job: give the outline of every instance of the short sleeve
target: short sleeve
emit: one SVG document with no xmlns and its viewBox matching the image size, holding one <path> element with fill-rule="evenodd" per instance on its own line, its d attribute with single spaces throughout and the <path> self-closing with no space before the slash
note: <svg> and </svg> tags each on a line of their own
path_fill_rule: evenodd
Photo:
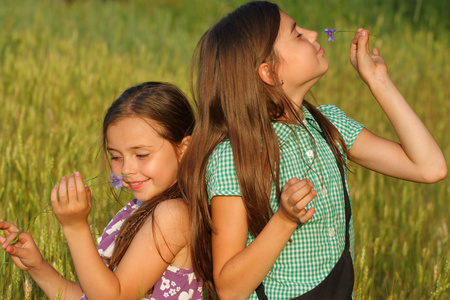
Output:
<svg viewBox="0 0 450 300">
<path fill-rule="evenodd" d="M 361 131 L 365 126 L 351 118 L 347 116 L 344 112 L 334 105 L 328 104 L 326 105 L 322 105 L 317 107 L 320 112 L 337 128 L 343 138 L 346 145 L 349 150 L 350 150 L 354 142 Z"/>
<path fill-rule="evenodd" d="M 242 196 L 237 178 L 231 145 L 229 141 L 224 141 L 216 147 L 210 156 L 207 164 L 205 177 L 208 196 L 208 202 L 215 196 Z"/>
</svg>

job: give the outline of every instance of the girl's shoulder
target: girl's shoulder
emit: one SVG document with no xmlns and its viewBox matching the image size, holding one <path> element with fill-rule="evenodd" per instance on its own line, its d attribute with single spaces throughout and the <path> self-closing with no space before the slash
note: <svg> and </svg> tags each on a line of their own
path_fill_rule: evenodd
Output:
<svg viewBox="0 0 450 300">
<path fill-rule="evenodd" d="M 325 104 L 317 106 L 317 109 L 326 117 L 331 121 L 335 120 L 336 119 L 345 118 L 347 117 L 345 112 L 338 107 L 332 104 Z"/>
<path fill-rule="evenodd" d="M 164 237 L 164 238 L 172 243 L 185 242 L 189 240 L 190 228 L 189 208 L 186 202 L 181 199 L 171 199 L 169 200 L 164 200 L 156 206 L 153 216 L 154 222 L 152 221 L 148 226 L 156 226 L 156 233 L 161 233 Z"/>
<path fill-rule="evenodd" d="M 358 126 L 356 127 L 363 126 L 357 122 L 357 121 L 350 117 L 342 110 L 336 106 L 332 104 L 325 104 L 317 107 L 318 110 L 329 120 L 336 126 L 338 127 L 347 126 Z"/>
<path fill-rule="evenodd" d="M 189 208 L 187 204 L 184 200 L 180 199 L 172 199 L 168 200 L 165 200 L 158 204 L 155 209 L 154 214 L 154 219 L 160 224 L 167 224 L 167 226 L 171 226 L 178 223 L 189 223 Z"/>
<path fill-rule="evenodd" d="M 221 142 L 217 145 L 209 156 L 207 165 L 206 170 L 207 174 L 212 173 L 220 172 L 221 169 L 226 168 L 226 169 L 230 168 L 234 171 L 234 162 L 233 151 L 230 140 L 228 139 Z"/>
<path fill-rule="evenodd" d="M 345 112 L 336 106 L 331 104 L 327 104 L 316 107 L 337 129 L 342 136 L 349 149 L 350 149 L 354 141 L 364 127 L 364 125 L 358 122 L 352 118 L 348 116 Z"/>
<path fill-rule="evenodd" d="M 229 139 L 227 139 L 216 145 L 216 146 L 212 152 L 210 156 L 210 157 L 217 158 L 223 157 L 225 154 L 225 156 L 232 155 L 232 150 L 231 143 Z"/>
</svg>

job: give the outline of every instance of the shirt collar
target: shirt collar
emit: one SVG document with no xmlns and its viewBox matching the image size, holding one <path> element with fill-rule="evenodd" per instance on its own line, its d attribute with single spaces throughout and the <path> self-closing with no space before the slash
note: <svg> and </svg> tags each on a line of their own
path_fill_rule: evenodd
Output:
<svg viewBox="0 0 450 300">
<path fill-rule="evenodd" d="M 278 122 L 272 122 L 273 127 L 278 137 L 280 146 L 281 146 L 286 142 L 290 135 L 294 133 L 296 129 L 299 130 L 302 126 L 298 124 L 290 124 Z M 302 105 L 303 118 L 302 119 L 303 124 L 310 132 L 314 130 L 320 133 L 322 130 L 317 122 L 305 106 Z"/>
</svg>

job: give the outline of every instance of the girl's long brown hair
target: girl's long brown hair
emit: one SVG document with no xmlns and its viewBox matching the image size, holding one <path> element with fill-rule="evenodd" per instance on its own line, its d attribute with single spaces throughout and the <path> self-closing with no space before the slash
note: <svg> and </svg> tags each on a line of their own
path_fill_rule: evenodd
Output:
<svg viewBox="0 0 450 300">
<path fill-rule="evenodd" d="M 173 147 L 177 147 L 185 137 L 191 135 L 193 127 L 195 122 L 193 112 L 190 104 L 182 92 L 175 86 L 167 83 L 153 82 L 146 82 L 134 87 L 129 88 L 117 99 L 113 103 L 106 113 L 103 124 L 103 149 L 106 155 L 107 144 L 106 133 L 110 125 L 124 118 L 138 117 L 148 121 L 156 122 L 157 126 L 153 126 L 160 136 L 171 143 Z M 121 227 L 114 249 L 111 259 L 109 261 L 109 269 L 114 270 L 121 260 L 136 234 L 148 218 L 152 218 L 154 236 L 156 225 L 153 217 L 153 214 L 158 204 L 165 200 L 182 198 L 180 190 L 176 183 L 162 193 L 146 201 L 132 214 L 127 218 Z"/>
<path fill-rule="evenodd" d="M 199 41 L 194 56 L 191 71 L 191 87 L 195 103 L 198 107 L 198 114 L 195 127 L 187 150 L 179 170 L 179 185 L 191 208 L 192 230 L 191 248 L 195 272 L 205 280 L 205 287 L 213 286 L 211 243 L 211 234 L 214 230 L 211 218 L 205 179 L 205 171 L 209 156 L 217 145 L 226 139 L 230 139 L 239 184 L 247 213 L 249 231 L 255 237 L 260 233 L 273 213 L 269 203 L 272 184 L 275 180 L 276 192 L 278 200 L 281 193 L 279 183 L 280 161 L 278 139 L 271 123 L 283 116 L 293 116 L 299 123 L 300 119 L 291 102 L 279 84 L 273 86 L 263 83 L 258 74 L 258 68 L 262 62 L 268 62 L 272 67 L 273 82 L 279 83 L 276 73 L 277 57 L 274 48 L 280 25 L 280 11 L 277 5 L 269 2 L 255 1 L 243 5 L 217 23 L 206 32 Z M 334 151 L 344 161 L 339 151 L 338 144 L 346 151 L 345 144 L 336 128 L 310 103 L 303 101 L 305 106 L 322 126 L 326 136 Z"/>
</svg>

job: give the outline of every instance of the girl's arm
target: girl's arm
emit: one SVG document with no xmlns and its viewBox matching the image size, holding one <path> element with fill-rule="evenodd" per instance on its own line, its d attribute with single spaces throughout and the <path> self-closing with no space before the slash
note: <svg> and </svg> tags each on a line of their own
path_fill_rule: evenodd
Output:
<svg viewBox="0 0 450 300">
<path fill-rule="evenodd" d="M 279 209 L 274 214 L 261 232 L 250 245 L 246 247 L 248 228 L 246 211 L 242 198 L 233 196 L 214 196 L 211 201 L 211 213 L 215 230 L 212 237 L 213 271 L 215 286 L 220 299 L 246 299 L 258 286 L 264 279 L 300 222 L 305 223 L 313 216 L 314 212 L 312 208 L 306 212 L 305 207 L 316 195 L 310 180 L 300 180 L 293 178 L 284 186 Z"/>
<path fill-rule="evenodd" d="M 16 237 L 19 230 L 15 225 L 9 222 L 0 222 L 0 228 L 6 235 L 6 237 L 0 236 L 0 243 L 2 243 L 2 247 L 11 257 L 14 263 L 22 270 L 27 272 L 39 286 L 49 299 L 79 299 L 82 294 L 81 288 L 77 282 L 70 281 L 62 276 L 48 263 L 44 260 L 31 235 L 27 232 L 23 232 L 19 233 L 19 237 L 15 243 L 10 244 Z"/>
<path fill-rule="evenodd" d="M 365 167 L 384 174 L 398 178 L 418 182 L 431 183 L 444 179 L 447 175 L 448 171 L 445 158 L 440 148 L 426 127 L 393 83 L 388 74 L 386 64 L 375 47 L 372 55 L 369 51 L 369 31 L 360 28 L 351 43 L 351 62 L 362 78 L 369 87 L 372 93 L 390 121 L 399 139 L 400 144 L 380 137 L 365 129 L 359 134 L 352 147 L 349 154 L 351 160 Z"/>
<path fill-rule="evenodd" d="M 131 244 L 114 272 L 105 265 L 98 253 L 87 222 L 87 217 L 90 210 L 90 196 L 89 189 L 85 187 L 81 175 L 77 172 L 67 180 L 63 178 L 60 187 L 56 187 L 52 192 L 52 205 L 56 216 L 61 223 L 74 263 L 81 287 L 89 300 L 98 299 L 137 299 L 145 295 L 153 286 L 161 276 L 168 266 L 168 262 L 172 262 L 179 252 L 188 245 L 190 227 L 187 206 L 179 200 L 167 200 L 158 205 L 154 213 L 156 226 L 154 235 L 152 229 L 152 218 L 147 219 L 143 226 L 136 234 Z M 59 202 L 56 196 L 59 192 Z"/>
</svg>

